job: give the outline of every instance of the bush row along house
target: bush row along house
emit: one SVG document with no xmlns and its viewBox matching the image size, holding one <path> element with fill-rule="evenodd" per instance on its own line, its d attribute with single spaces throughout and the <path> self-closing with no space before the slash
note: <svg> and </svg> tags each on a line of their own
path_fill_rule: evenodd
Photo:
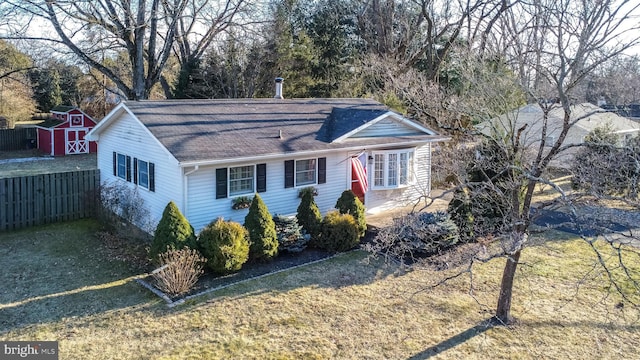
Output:
<svg viewBox="0 0 640 360">
<path fill-rule="evenodd" d="M 322 213 L 330 210 L 344 189 L 352 189 L 363 201 L 369 214 L 407 205 L 431 191 L 430 183 L 432 144 L 449 139 L 432 130 L 406 118 L 375 101 L 366 99 L 276 99 L 174 100 L 123 102 L 111 111 L 88 135 L 86 139 L 98 141 L 98 165 L 102 182 L 119 183 L 136 188 L 152 216 L 151 222 L 158 222 L 167 203 L 173 200 L 198 232 L 216 217 L 242 222 L 248 209 L 232 209 L 234 199 L 260 194 L 272 213 L 283 215 L 294 214 L 299 203 L 299 190 L 313 186 L 317 192 L 316 201 Z"/>
</svg>

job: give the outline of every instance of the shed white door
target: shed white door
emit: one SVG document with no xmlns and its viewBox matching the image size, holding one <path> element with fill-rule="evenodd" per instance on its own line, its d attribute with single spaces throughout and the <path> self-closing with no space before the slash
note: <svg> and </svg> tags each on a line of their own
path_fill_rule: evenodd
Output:
<svg viewBox="0 0 640 360">
<path fill-rule="evenodd" d="M 85 139 L 86 129 L 81 130 L 79 129 L 66 129 L 66 154 L 83 154 L 88 153 L 88 143 Z"/>
</svg>

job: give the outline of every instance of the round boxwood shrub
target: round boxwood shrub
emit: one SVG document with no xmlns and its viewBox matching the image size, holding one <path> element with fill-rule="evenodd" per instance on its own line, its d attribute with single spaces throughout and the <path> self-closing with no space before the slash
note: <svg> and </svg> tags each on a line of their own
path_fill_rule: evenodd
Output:
<svg viewBox="0 0 640 360">
<path fill-rule="evenodd" d="M 171 200 L 164 209 L 162 217 L 156 228 L 149 252 L 152 259 L 156 262 L 160 254 L 172 249 L 179 250 L 186 247 L 196 249 L 196 237 L 193 228 L 185 217 L 180 211 L 175 203 Z"/>
<path fill-rule="evenodd" d="M 322 217 L 313 196 L 313 188 L 306 188 L 301 193 L 302 198 L 297 209 L 297 213 L 296 217 L 299 225 L 301 225 L 304 231 L 311 236 L 312 239 L 318 236 L 320 223 L 322 222 Z"/>
<path fill-rule="evenodd" d="M 240 270 L 243 264 L 248 260 L 250 244 L 248 238 L 248 231 L 240 224 L 236 222 L 224 221 L 221 217 L 205 227 L 200 233 L 198 238 L 203 254 L 207 260 L 207 264 L 211 270 L 217 273 L 224 274 Z"/>
<path fill-rule="evenodd" d="M 259 259 L 268 260 L 276 256 L 278 252 L 278 243 L 276 230 L 274 221 L 267 207 L 258 194 L 256 194 L 253 199 L 247 215 L 246 214 L 244 226 L 249 231 L 250 249 L 250 257 L 253 259 Z"/>
<path fill-rule="evenodd" d="M 317 247 L 329 251 L 341 252 L 349 250 L 358 245 L 360 238 L 358 224 L 352 215 L 348 214 L 341 214 L 337 211 L 329 211 L 326 215 L 321 224 L 321 232 L 314 244 Z"/>
<path fill-rule="evenodd" d="M 341 214 L 349 214 L 353 216 L 355 220 L 358 225 L 359 235 L 361 238 L 365 235 L 367 227 L 365 216 L 365 208 L 363 204 L 358 197 L 354 194 L 352 190 L 345 190 L 341 195 L 337 202 L 335 206 Z"/>
</svg>

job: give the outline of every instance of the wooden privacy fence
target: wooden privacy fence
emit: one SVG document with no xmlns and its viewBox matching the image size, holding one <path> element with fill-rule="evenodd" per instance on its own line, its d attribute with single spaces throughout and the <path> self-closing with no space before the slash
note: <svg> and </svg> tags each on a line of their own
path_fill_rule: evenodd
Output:
<svg viewBox="0 0 640 360">
<path fill-rule="evenodd" d="M 9 151 L 26 149 L 35 147 L 35 143 L 37 136 L 37 128 L 17 128 L 15 129 L 4 129 L 0 130 L 0 151 Z"/>
<path fill-rule="evenodd" d="M 0 179 L 0 231 L 5 231 L 49 223 L 79 219 L 93 216 L 98 202 L 99 180 L 99 170 L 86 170 L 84 171 L 77 171 Z"/>
</svg>

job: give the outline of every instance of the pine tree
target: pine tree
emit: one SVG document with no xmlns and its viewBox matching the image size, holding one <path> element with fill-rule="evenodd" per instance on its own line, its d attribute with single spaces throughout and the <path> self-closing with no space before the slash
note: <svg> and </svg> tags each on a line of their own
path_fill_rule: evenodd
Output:
<svg viewBox="0 0 640 360">
<path fill-rule="evenodd" d="M 266 205 L 257 193 L 253 199 L 248 213 L 245 218 L 244 226 L 249 232 L 249 238 L 251 243 L 250 250 L 250 257 L 253 259 L 261 259 L 268 260 L 276 256 L 278 252 L 278 246 L 277 235 L 273 219 Z"/>
<path fill-rule="evenodd" d="M 156 260 L 159 254 L 163 253 L 171 249 L 181 249 L 187 247 L 194 249 L 196 248 L 196 239 L 194 230 L 184 215 L 180 211 L 175 203 L 171 200 L 164 209 L 162 217 L 156 228 L 151 246 L 149 252 L 152 259 Z"/>
</svg>

